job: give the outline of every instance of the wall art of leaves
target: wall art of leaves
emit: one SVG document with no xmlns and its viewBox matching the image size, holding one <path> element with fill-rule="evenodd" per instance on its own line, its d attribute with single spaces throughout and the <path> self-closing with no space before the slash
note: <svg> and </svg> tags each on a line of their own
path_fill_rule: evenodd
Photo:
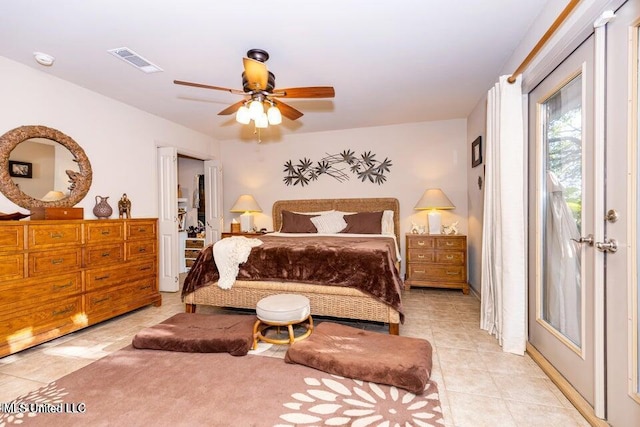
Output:
<svg viewBox="0 0 640 427">
<path fill-rule="evenodd" d="M 292 160 L 287 161 L 284 165 L 284 171 L 286 174 L 283 180 L 287 185 L 299 185 L 303 186 L 307 185 L 312 181 L 316 181 L 320 176 L 325 175 L 329 176 L 341 182 L 348 181 L 350 176 L 348 172 L 355 175 L 363 182 L 367 181 L 381 185 L 386 181 L 385 172 L 389 172 L 392 165 L 391 161 L 387 158 L 381 161 L 376 159 L 374 154 L 370 151 L 364 152 L 359 156 L 356 156 L 354 151 L 346 150 L 338 154 L 329 154 L 314 164 L 311 159 L 304 158 L 299 160 L 297 164 L 293 164 Z"/>
</svg>

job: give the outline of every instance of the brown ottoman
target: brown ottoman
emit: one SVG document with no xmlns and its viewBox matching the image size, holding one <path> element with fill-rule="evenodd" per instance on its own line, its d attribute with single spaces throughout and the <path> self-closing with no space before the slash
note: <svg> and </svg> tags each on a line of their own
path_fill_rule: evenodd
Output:
<svg viewBox="0 0 640 427">
<path fill-rule="evenodd" d="M 355 379 L 396 386 L 418 394 L 423 392 L 429 379 L 432 367 L 432 348 L 430 343 L 423 339 L 383 334 L 334 323 L 323 322 L 316 326 L 312 335 L 305 340 L 293 343 L 288 350 L 285 357 L 285 362 L 301 364 L 333 374 Z"/>
<path fill-rule="evenodd" d="M 247 354 L 253 343 L 252 327 L 257 318 L 252 315 L 218 314 L 179 313 L 156 325 L 143 329 L 134 336 L 132 343 L 134 348 L 186 352 L 200 352 L 204 353 L 227 352 L 235 356 L 242 356 Z"/>
</svg>

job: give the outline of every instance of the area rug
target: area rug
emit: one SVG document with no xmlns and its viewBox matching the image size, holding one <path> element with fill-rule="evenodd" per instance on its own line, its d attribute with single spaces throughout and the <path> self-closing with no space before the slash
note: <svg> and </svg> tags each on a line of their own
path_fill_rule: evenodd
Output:
<svg viewBox="0 0 640 427">
<path fill-rule="evenodd" d="M 55 426 L 279 426 L 323 425 L 366 426 L 372 425 L 427 426 L 444 425 L 436 383 L 429 381 L 423 394 L 416 395 L 399 388 L 343 378 L 304 366 L 287 364 L 281 359 L 252 355 L 237 357 L 224 353 L 186 353 L 138 349 L 129 346 L 3 406 L 0 416 L 0 425 Z"/>
</svg>

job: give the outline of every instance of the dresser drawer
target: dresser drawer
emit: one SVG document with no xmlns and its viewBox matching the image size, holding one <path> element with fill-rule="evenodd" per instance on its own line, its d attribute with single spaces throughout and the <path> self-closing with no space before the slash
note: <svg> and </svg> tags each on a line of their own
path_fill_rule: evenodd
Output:
<svg viewBox="0 0 640 427">
<path fill-rule="evenodd" d="M 14 310 L 24 305 L 29 305 L 41 301 L 48 301 L 66 297 L 82 292 L 82 276 L 80 272 L 64 275 L 51 278 L 43 279 L 21 281 L 10 284 L 6 283 L 4 285 L 0 284 L 0 307 L 8 307 L 6 308 L 0 308 L 0 312 L 9 310 L 8 305 Z"/>
<path fill-rule="evenodd" d="M 465 251 L 455 251 L 437 251 L 435 254 L 435 261 L 436 263 L 464 265 L 465 263 Z"/>
<path fill-rule="evenodd" d="M 144 277 L 156 277 L 157 269 L 155 258 L 149 258 L 148 260 L 138 261 L 112 267 L 87 270 L 85 273 L 85 290 L 88 292 L 93 291 L 102 287 L 117 285 L 125 282 L 135 280 Z"/>
<path fill-rule="evenodd" d="M 415 249 L 408 251 L 407 256 L 407 262 L 433 262 L 436 258 L 434 250 L 419 248 L 419 249 Z"/>
<path fill-rule="evenodd" d="M 74 249 L 70 249 L 50 251 L 32 252 L 28 254 L 28 270 L 29 277 L 52 275 L 59 273 L 74 271 L 80 269 L 82 265 L 82 249 L 78 247 Z"/>
<path fill-rule="evenodd" d="M 13 254 L 0 254 L 0 282 L 8 281 L 12 280 L 16 280 L 24 278 L 24 263 L 25 255 L 21 253 L 17 253 Z"/>
<path fill-rule="evenodd" d="M 98 244 L 124 240 L 124 226 L 122 222 L 117 221 L 113 222 L 107 221 L 99 221 L 95 222 L 88 222 L 85 226 L 85 239 L 87 244 Z"/>
<path fill-rule="evenodd" d="M 157 221 L 153 220 L 143 220 L 139 221 L 126 221 L 126 235 L 127 240 L 156 239 L 157 235 Z"/>
<path fill-rule="evenodd" d="M 466 276 L 465 267 L 452 265 L 453 266 L 430 265 L 418 264 L 408 264 L 408 273 L 411 280 L 421 280 L 439 282 L 445 282 L 449 281 L 458 282 L 462 282 L 466 280 Z"/>
<path fill-rule="evenodd" d="M 134 241 L 126 243 L 126 260 L 132 260 L 139 259 L 145 257 L 155 256 L 156 254 L 157 240 L 142 240 L 140 241 Z"/>
<path fill-rule="evenodd" d="M 466 249 L 466 239 L 463 237 L 458 238 L 449 236 L 450 237 L 441 237 L 435 238 L 435 247 L 438 249 Z"/>
<path fill-rule="evenodd" d="M 204 239 L 190 239 L 188 238 L 185 242 L 185 247 L 188 249 L 194 248 L 196 249 L 200 249 L 204 248 Z"/>
<path fill-rule="evenodd" d="M 11 341 L 33 340 L 36 335 L 50 331 L 53 335 L 51 338 L 58 336 L 70 331 L 71 328 L 67 327 L 65 331 L 61 333 L 58 329 L 62 329 L 66 326 L 71 326 L 73 330 L 85 326 L 82 317 L 82 296 L 77 296 L 40 305 L 36 307 L 30 307 L 5 315 L 0 315 L 0 342 L 4 342 L 8 341 L 11 346 Z"/>
<path fill-rule="evenodd" d="M 14 226 L 6 226 L 0 227 L 0 252 L 19 251 L 23 250 L 24 246 L 24 225 L 16 225 Z"/>
<path fill-rule="evenodd" d="M 148 303 L 149 298 L 157 294 L 156 283 L 155 278 L 146 278 L 113 288 L 99 290 L 94 292 L 90 292 L 85 295 L 85 308 L 89 323 L 92 324 L 121 314 Z"/>
<path fill-rule="evenodd" d="M 432 237 L 417 235 L 407 235 L 407 242 L 408 248 L 434 248 L 434 238 Z"/>
<path fill-rule="evenodd" d="M 92 246 L 85 247 L 85 266 L 89 268 L 102 265 L 112 265 L 116 263 L 120 263 L 124 261 L 124 243 L 119 244 Z"/>
<path fill-rule="evenodd" d="M 28 248 L 31 250 L 63 245 L 80 245 L 82 242 L 82 231 L 81 224 L 57 224 L 30 225 L 28 227 Z"/>
</svg>

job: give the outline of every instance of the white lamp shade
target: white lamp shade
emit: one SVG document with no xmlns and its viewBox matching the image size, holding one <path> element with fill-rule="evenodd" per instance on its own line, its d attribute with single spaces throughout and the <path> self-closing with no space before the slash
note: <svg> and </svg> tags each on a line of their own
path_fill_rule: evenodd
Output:
<svg viewBox="0 0 640 427">
<path fill-rule="evenodd" d="M 255 100 L 250 102 L 249 107 L 250 115 L 253 120 L 256 120 L 261 117 L 262 114 L 264 114 L 264 107 L 261 101 Z"/>
<path fill-rule="evenodd" d="M 276 125 L 281 124 L 282 120 L 282 118 L 280 110 L 275 106 L 271 106 L 268 110 L 267 114 L 268 118 L 268 121 L 270 125 Z"/>
<path fill-rule="evenodd" d="M 263 112 L 256 120 L 255 118 L 255 126 L 258 128 L 267 128 L 269 123 L 268 119 L 267 114 Z"/>
<path fill-rule="evenodd" d="M 427 189 L 423 194 L 420 200 L 416 204 L 414 208 L 416 210 L 441 209 L 444 210 L 450 210 L 455 208 L 455 206 L 448 198 L 440 188 L 434 188 L 430 189 Z"/>
<path fill-rule="evenodd" d="M 429 210 L 428 215 L 429 234 L 441 234 L 441 215 L 437 210 L 450 210 L 455 208 L 455 206 L 448 198 L 440 188 L 434 188 L 432 189 L 427 189 L 423 194 L 421 198 L 414 207 L 415 210 Z"/>
<path fill-rule="evenodd" d="M 251 119 L 251 115 L 249 109 L 245 106 L 241 106 L 238 110 L 236 114 L 236 121 L 242 124 L 247 124 L 249 123 Z"/>
<path fill-rule="evenodd" d="M 236 201 L 230 211 L 233 212 L 262 212 L 262 210 L 252 195 L 245 194 L 240 196 Z"/>
</svg>

